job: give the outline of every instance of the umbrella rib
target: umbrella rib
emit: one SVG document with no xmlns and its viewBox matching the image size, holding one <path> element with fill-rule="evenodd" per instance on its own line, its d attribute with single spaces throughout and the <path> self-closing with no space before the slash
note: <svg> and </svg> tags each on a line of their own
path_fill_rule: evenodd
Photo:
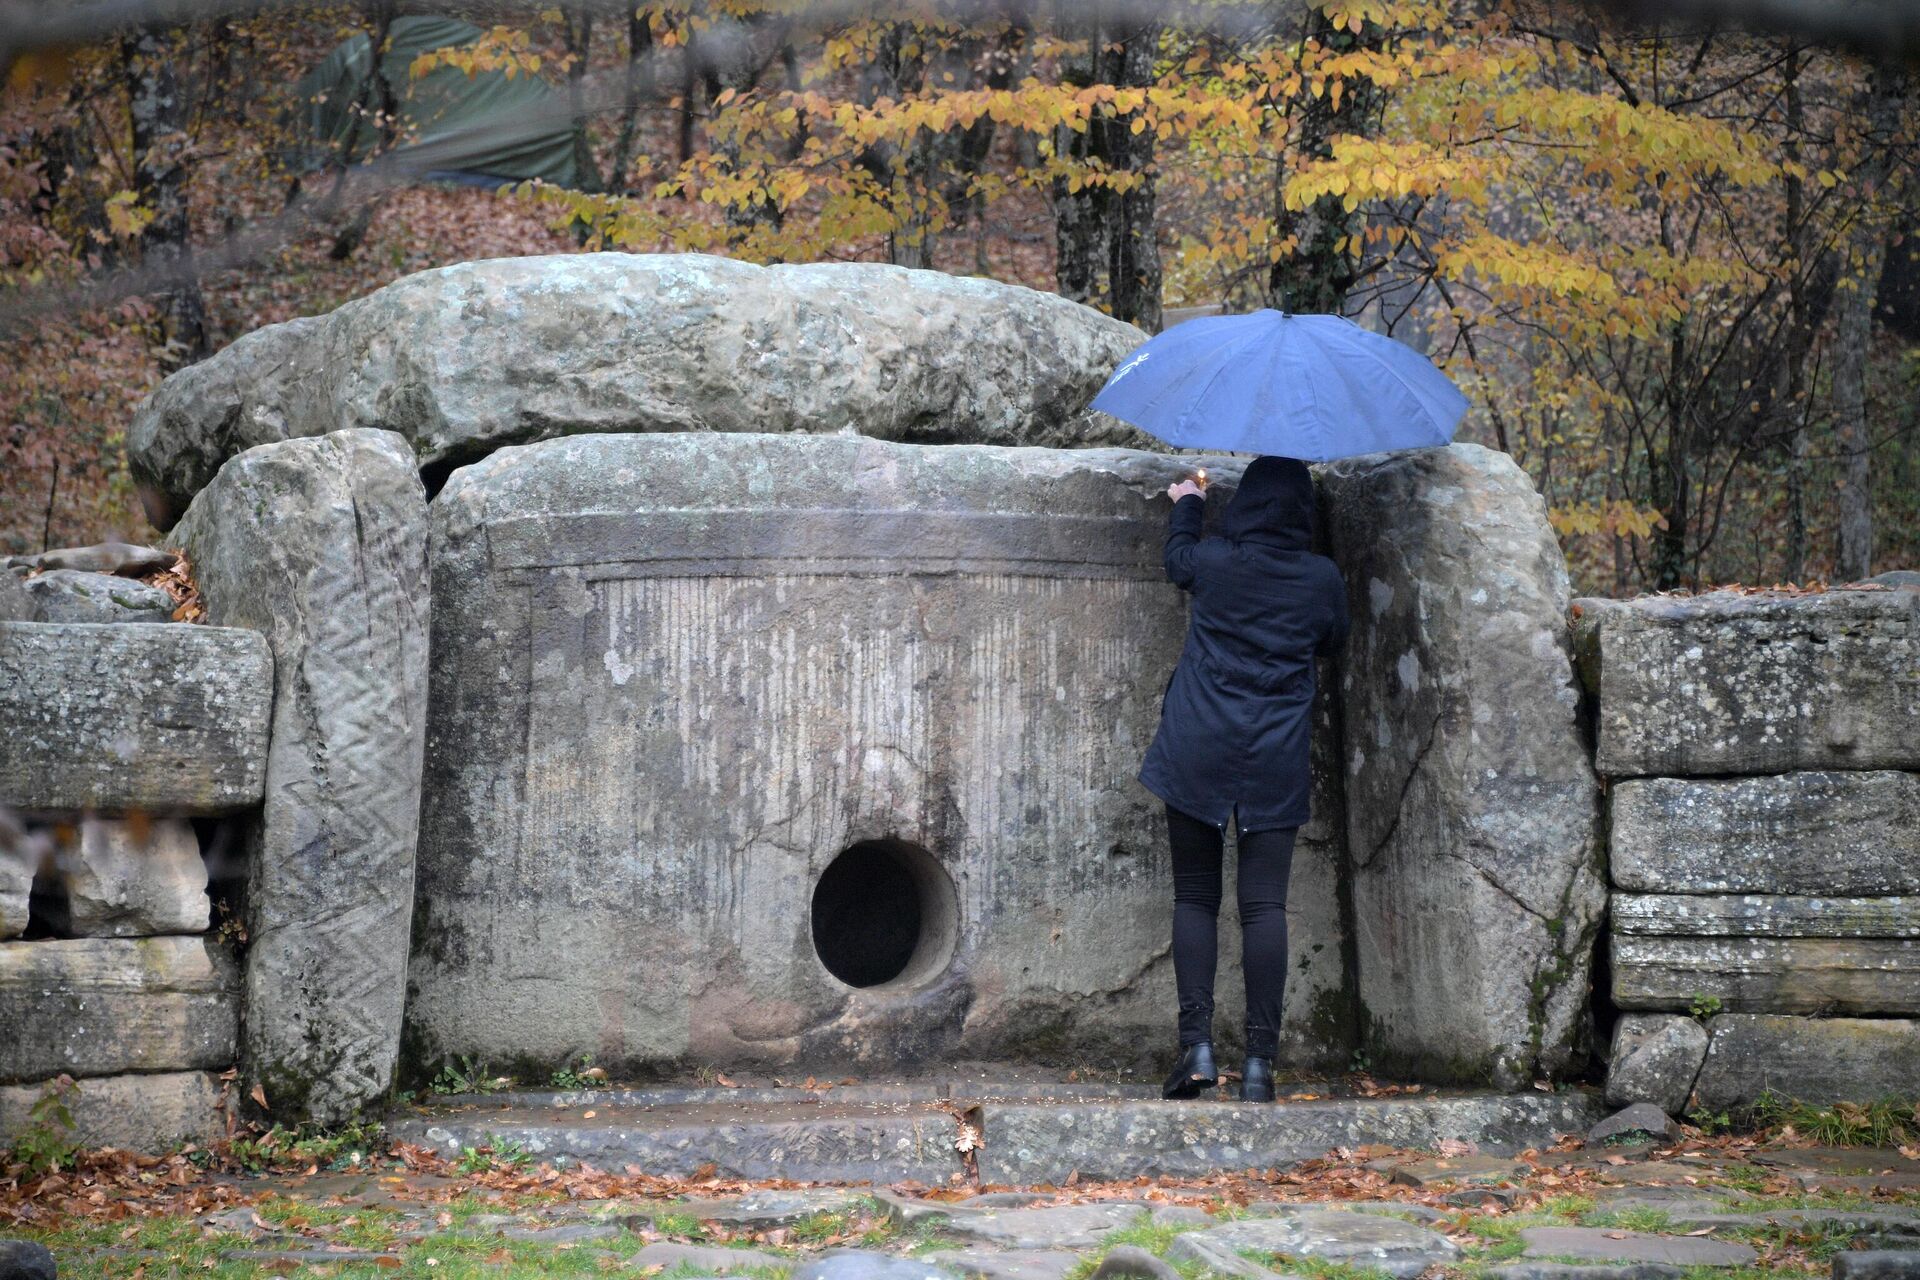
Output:
<svg viewBox="0 0 1920 1280">
<path fill-rule="evenodd" d="M 1217 368 L 1197 394 L 1191 398 L 1188 409 L 1182 412 L 1178 420 L 1180 427 L 1184 429 L 1188 424 L 1189 416 L 1193 409 L 1203 402 L 1215 383 L 1225 374 L 1227 366 L 1224 357 L 1228 352 L 1223 352 L 1223 363 Z M 1249 326 L 1249 332 L 1237 342 L 1231 345 L 1230 352 L 1236 353 L 1259 337 L 1260 333 Z"/>
</svg>

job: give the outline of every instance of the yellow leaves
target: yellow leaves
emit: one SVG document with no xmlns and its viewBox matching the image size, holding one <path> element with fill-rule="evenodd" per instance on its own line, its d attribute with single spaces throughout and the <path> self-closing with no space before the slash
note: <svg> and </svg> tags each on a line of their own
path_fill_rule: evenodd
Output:
<svg viewBox="0 0 1920 1280">
<path fill-rule="evenodd" d="M 104 209 L 110 231 L 121 238 L 130 239 L 138 237 L 155 217 L 155 211 L 140 204 L 136 193 L 130 190 L 121 190 L 105 200 Z"/>
<path fill-rule="evenodd" d="M 1549 511 L 1549 521 L 1558 533 L 1564 536 L 1604 533 L 1609 536 L 1649 537 L 1656 528 L 1667 528 L 1667 519 L 1654 507 L 1639 507 L 1626 499 L 1612 499 L 1603 501 L 1587 501 L 1553 506 Z"/>
<path fill-rule="evenodd" d="M 470 44 L 443 47 L 421 53 L 408 66 L 409 79 L 420 79 L 442 68 L 453 68 L 472 78 L 482 72 L 498 71 L 510 79 L 519 74 L 536 74 L 543 65 L 542 55 L 532 49 L 530 32 L 503 25 L 496 25 Z"/>
</svg>

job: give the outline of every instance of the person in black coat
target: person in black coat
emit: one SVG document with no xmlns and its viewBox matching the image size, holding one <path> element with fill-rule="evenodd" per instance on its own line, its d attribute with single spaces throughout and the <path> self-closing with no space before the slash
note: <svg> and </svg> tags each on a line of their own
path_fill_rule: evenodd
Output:
<svg viewBox="0 0 1920 1280">
<path fill-rule="evenodd" d="M 1310 816 L 1309 743 L 1317 657 L 1341 646 L 1349 626 L 1344 582 L 1333 562 L 1310 551 L 1315 499 L 1307 465 L 1291 458 L 1261 457 L 1249 465 L 1212 538 L 1201 536 L 1206 494 L 1186 480 L 1167 489 L 1175 501 L 1165 546 L 1165 568 L 1172 582 L 1192 594 L 1185 646 L 1164 695 L 1161 723 L 1141 769 L 1140 779 L 1167 807 L 1175 893 L 1173 948 L 1179 1002 L 1180 1060 L 1162 1093 L 1169 1098 L 1192 1098 L 1217 1080 L 1211 1044 L 1224 833 L 1230 820 L 1237 822 L 1237 879 L 1247 1005 L 1243 1099 L 1270 1102 L 1286 971 L 1286 897 L 1295 835 Z"/>
</svg>

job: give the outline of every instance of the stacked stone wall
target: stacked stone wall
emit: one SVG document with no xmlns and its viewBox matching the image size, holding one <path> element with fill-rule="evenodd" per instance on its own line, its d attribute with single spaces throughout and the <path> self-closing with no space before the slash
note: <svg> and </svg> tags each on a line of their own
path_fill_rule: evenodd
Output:
<svg viewBox="0 0 1920 1280">
<path fill-rule="evenodd" d="M 40 1100 L 54 1094 L 73 1117 L 78 1141 L 146 1149 L 215 1135 L 226 1128 L 220 1074 L 235 1064 L 240 1018 L 239 971 L 231 938 L 215 925 L 209 888 L 233 860 L 224 820 L 260 804 L 267 748 L 272 659 L 262 636 L 250 631 L 176 624 L 139 626 L 157 609 L 128 610 L 112 597 L 151 590 L 134 581 L 80 595 L 63 586 L 33 587 L 51 573 L 26 579 L 26 591 L 8 595 L 23 620 L 0 621 L 0 1028 L 0 1141 L 28 1130 Z M 73 617 L 89 599 L 98 602 L 88 622 L 31 620 Z"/>
<path fill-rule="evenodd" d="M 1714 1112 L 1747 1106 L 1769 1092 L 1817 1103 L 1912 1094 L 1911 1067 L 1920 1057 L 1920 777 L 1920 591 L 1867 587 L 1806 594 L 1719 592 L 1701 596 L 1577 602 L 1583 674 L 1597 699 L 1596 767 L 1610 780 L 1611 998 L 1622 1013 L 1613 1036 L 1608 1086 L 1611 1099 Z"/>
</svg>

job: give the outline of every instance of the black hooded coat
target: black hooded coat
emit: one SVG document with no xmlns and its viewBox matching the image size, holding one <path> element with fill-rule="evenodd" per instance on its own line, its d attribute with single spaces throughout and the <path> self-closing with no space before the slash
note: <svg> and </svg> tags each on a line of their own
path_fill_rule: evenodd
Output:
<svg viewBox="0 0 1920 1280">
<path fill-rule="evenodd" d="M 1185 496 L 1175 504 L 1165 545 L 1165 567 L 1171 582 L 1191 593 L 1190 622 L 1182 654 L 1165 693 L 1161 723 L 1143 764 L 1139 779 L 1169 806 L 1223 829 L 1231 817 L 1246 832 L 1304 825 L 1310 815 L 1309 747 L 1315 686 L 1314 658 L 1343 644 L 1349 623 L 1344 582 L 1332 561 L 1309 551 L 1314 513 L 1312 476 L 1299 460 L 1263 456 L 1250 464 L 1213 537 L 1201 538 L 1205 499 Z"/>
</svg>

